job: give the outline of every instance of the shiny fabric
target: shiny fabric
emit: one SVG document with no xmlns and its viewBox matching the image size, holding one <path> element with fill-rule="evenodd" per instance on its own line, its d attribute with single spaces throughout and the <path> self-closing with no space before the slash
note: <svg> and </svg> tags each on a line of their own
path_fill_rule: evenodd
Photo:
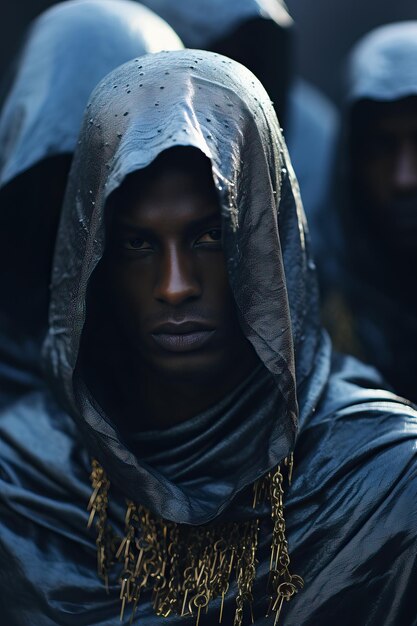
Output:
<svg viewBox="0 0 417 626">
<path fill-rule="evenodd" d="M 345 307 L 350 319 L 352 339 L 341 338 L 340 349 L 352 352 L 377 367 L 397 393 L 417 402 L 417 312 L 397 286 L 399 277 L 391 270 L 390 255 L 378 242 L 378 235 L 370 229 L 364 217 L 366 210 L 361 192 L 356 190 L 352 175 L 353 163 L 347 162 L 345 168 L 346 179 L 341 203 L 340 220 L 343 230 L 343 239 L 340 246 L 338 269 L 333 278 L 334 284 L 333 291 L 342 294 L 342 312 Z M 380 27 L 367 35 L 354 47 L 349 59 L 346 111 L 345 146 L 357 133 L 356 120 L 363 104 L 369 102 L 391 102 L 411 96 L 417 96 L 417 22 L 404 22 Z M 336 336 L 340 321 L 337 317 L 334 322 Z M 355 159 L 352 149 L 346 159 Z M 337 316 L 341 308 L 336 306 Z M 348 182 L 350 189 L 345 189 Z"/>
<path fill-rule="evenodd" d="M 350 55 L 348 71 L 347 101 L 352 104 L 361 100 L 368 99 L 379 101 L 394 101 L 417 93 L 417 22 L 411 21 L 386 25 L 376 29 L 361 39 Z"/>
<path fill-rule="evenodd" d="M 391 394 L 377 389 L 380 382 L 374 372 L 354 360 L 336 357 L 332 363 L 328 384 L 315 412 L 302 422 L 296 449 L 293 485 L 287 490 L 285 511 L 292 567 L 305 578 L 305 589 L 283 609 L 282 622 L 285 626 L 332 626 L 337 618 L 339 626 L 351 626 L 353 622 L 361 626 L 414 626 L 417 622 L 415 606 L 416 562 L 415 530 L 417 521 L 416 464 L 416 413 Z M 34 392 L 0 415 L 0 603 L 4 623 L 13 626 L 106 626 L 119 624 L 120 602 L 117 574 L 111 576 L 109 596 L 96 573 L 96 549 L 94 532 L 86 530 L 88 516 L 86 507 L 91 491 L 88 479 L 89 457 L 75 423 L 45 394 Z M 268 514 L 265 510 L 260 558 L 254 592 L 256 626 L 271 626 L 273 618 L 265 618 L 267 599 L 265 593 L 269 555 Z M 178 626 L 185 623 L 183 617 L 157 618 L 152 612 L 148 595 L 144 593 L 134 624 Z M 123 527 L 123 508 L 113 492 L 112 522 L 118 527 Z M 201 626 L 211 626 L 218 621 L 219 605 L 201 618 Z M 223 624 L 232 626 L 234 601 L 227 596 Z M 123 623 L 128 624 L 131 616 L 128 612 Z M 249 515 L 248 499 L 242 497 Z"/>
<path fill-rule="evenodd" d="M 293 72 L 292 59 L 293 23 L 282 0 L 239 0 L 239 2 L 218 0 L 175 0 L 143 0 L 144 4 L 167 21 L 180 37 L 186 47 L 207 50 L 222 54 L 244 65 L 254 73 L 266 89 L 282 122 L 286 119 L 287 93 L 290 87 Z"/>
<path fill-rule="evenodd" d="M 54 269 L 50 333 L 45 350 L 60 402 L 67 404 L 71 418 L 47 392 L 33 392 L 0 415 L 0 604 L 5 624 L 32 626 L 106 626 L 119 623 L 120 603 L 117 571 L 111 574 L 109 596 L 97 576 L 95 533 L 86 529 L 91 450 L 99 452 L 111 474 L 111 521 L 119 532 L 123 527 L 123 496 L 141 492 L 143 503 L 153 489 L 152 510 L 159 511 L 161 491 L 185 469 L 184 457 L 196 449 L 195 436 L 205 435 L 204 424 L 217 414 L 227 421 L 245 411 L 241 422 L 252 422 L 289 434 L 289 438 L 265 436 L 263 447 L 250 436 L 239 437 L 245 481 L 281 456 L 283 442 L 294 443 L 297 392 L 299 415 L 293 487 L 286 488 L 285 513 L 292 568 L 305 578 L 305 590 L 284 607 L 280 623 L 286 626 L 352 626 L 415 626 L 417 488 L 416 477 L 417 412 L 390 393 L 379 389 L 381 382 L 375 371 L 350 358 L 332 356 L 329 342 L 319 326 L 313 264 L 296 182 L 275 115 L 264 90 L 243 67 L 205 52 L 185 51 L 140 58 L 116 70 L 97 87 L 88 108 L 74 162 L 59 235 Z M 165 466 L 158 455 L 162 440 L 143 454 L 146 436 L 142 433 L 135 460 L 125 447 L 123 463 L 118 457 L 122 444 L 103 415 L 94 413 L 77 373 L 76 358 L 85 312 L 85 293 L 90 275 L 103 252 L 105 199 L 128 173 L 144 166 L 163 150 L 180 142 L 197 147 L 210 157 L 224 217 L 225 249 L 232 286 L 240 308 L 242 326 L 260 356 L 260 367 L 219 406 L 173 429 L 167 441 L 189 449 Z M 224 455 L 237 447 L 232 434 L 198 452 L 207 459 L 218 444 L 222 451 L 211 459 L 217 473 L 212 483 L 226 487 L 206 504 L 204 514 L 221 507 L 228 489 L 226 515 L 236 520 L 260 517 L 260 543 L 253 609 L 256 626 L 270 626 L 274 617 L 266 618 L 270 541 L 269 503 L 252 510 L 252 486 L 249 482 L 239 493 L 230 490 L 228 474 L 221 477 Z M 185 624 L 183 617 L 156 618 L 145 591 L 134 622 L 146 626 Z M 202 512 L 182 501 L 162 503 L 176 520 Z M 264 394 L 266 406 L 279 392 L 275 412 L 247 406 L 247 400 Z M 218 621 L 220 601 L 201 614 L 200 626 L 211 626 Z M 234 598 L 227 594 L 222 624 L 233 624 Z M 114 96 L 114 85 L 127 85 L 121 96 Z M 201 500 L 197 485 L 189 500 Z M 103 140 L 109 152 L 97 151 Z M 124 478 L 118 485 L 116 468 Z M 247 611 L 244 624 L 251 622 Z"/>
<path fill-rule="evenodd" d="M 3 297 L 0 309 L 0 407 L 29 389 L 38 388 L 43 383 L 40 362 L 40 347 L 47 327 L 48 287 L 55 231 L 70 164 L 87 99 L 95 85 L 112 69 L 136 56 L 164 49 L 178 49 L 183 46 L 171 28 L 148 9 L 128 0 L 74 0 L 57 5 L 44 13 L 32 24 L 19 57 L 11 87 L 3 106 L 0 118 L 0 232 L 1 254 L 0 287 Z M 56 186 L 54 196 L 47 190 Z"/>
<path fill-rule="evenodd" d="M 53 384 L 68 409 L 82 428 L 89 446 L 116 483 L 132 500 L 141 502 L 156 513 L 174 521 L 198 524 L 207 522 L 226 506 L 235 495 L 281 461 L 294 446 L 298 414 L 295 375 L 303 392 L 301 412 L 307 410 L 321 389 L 314 377 L 314 363 L 321 350 L 321 331 L 317 319 L 318 300 L 314 278 L 314 265 L 310 257 L 299 191 L 275 114 L 266 92 L 250 72 L 238 64 L 212 54 L 191 51 L 185 53 L 159 54 L 136 60 L 115 71 L 96 89 L 88 106 L 69 182 L 57 243 L 52 281 L 50 327 L 46 348 Z M 213 175 L 219 194 L 224 224 L 224 246 L 230 280 L 243 330 L 275 382 L 277 394 L 272 411 L 261 410 L 259 419 L 275 421 L 269 437 L 268 453 L 244 470 L 238 464 L 222 488 L 206 476 L 198 490 L 189 490 L 148 471 L 126 447 L 115 428 L 85 391 L 76 371 L 80 340 L 85 318 L 86 296 L 89 280 L 103 253 L 105 244 L 104 209 L 106 200 L 130 173 L 147 166 L 160 152 L 177 145 L 187 145 L 201 150 L 212 162 Z M 220 501 L 217 496 L 219 490 L 224 494 Z"/>
</svg>

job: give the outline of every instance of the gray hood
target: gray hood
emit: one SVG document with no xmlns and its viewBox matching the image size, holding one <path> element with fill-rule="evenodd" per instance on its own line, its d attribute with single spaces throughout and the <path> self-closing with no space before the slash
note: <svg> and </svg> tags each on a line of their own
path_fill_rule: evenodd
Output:
<svg viewBox="0 0 417 626">
<path fill-rule="evenodd" d="M 351 54 L 349 61 L 347 99 L 348 103 L 352 104 L 360 100 L 369 99 L 379 101 L 393 101 L 413 95 L 417 95 L 417 20 L 386 25 L 376 29 L 360 40 Z"/>
<path fill-rule="evenodd" d="M 89 450 L 101 460 L 112 480 L 125 495 L 166 518 L 179 522 L 199 524 L 210 520 L 223 511 L 236 495 L 281 461 L 294 446 L 298 425 L 298 398 L 301 416 L 309 415 L 327 379 L 320 364 L 328 353 L 322 346 L 314 268 L 310 255 L 305 221 L 298 188 L 275 112 L 265 90 L 246 68 L 216 54 L 191 50 L 141 57 L 115 70 L 98 85 L 87 107 L 67 191 L 57 243 L 52 282 L 49 334 L 44 348 L 55 389 L 83 431 Z M 263 407 L 252 418 L 269 427 L 259 457 L 247 454 L 254 444 L 243 434 L 240 443 L 242 463 L 216 481 L 206 473 L 198 482 L 175 483 L 133 455 L 111 421 L 88 394 L 76 368 L 86 315 L 86 295 L 90 279 L 103 254 L 105 245 L 105 205 L 110 193 L 119 187 L 128 174 L 147 166 L 164 150 L 178 145 L 193 146 L 210 158 L 224 223 L 224 249 L 231 286 L 243 331 L 253 346 L 274 385 L 271 402 L 267 396 Z M 228 442 L 235 445 L 238 433 L 230 432 Z M 220 451 L 227 458 L 227 440 Z"/>
<path fill-rule="evenodd" d="M 53 7 L 41 15 L 32 25 L 21 53 L 12 87 L 4 104 L 0 120 L 0 187 L 4 185 L 18 175 L 47 157 L 73 152 L 83 113 L 88 97 L 95 85 L 111 70 L 139 54 L 156 52 L 162 49 L 180 49 L 182 45 L 173 30 L 156 15 L 146 8 L 128 0 L 71 0 Z"/>
</svg>

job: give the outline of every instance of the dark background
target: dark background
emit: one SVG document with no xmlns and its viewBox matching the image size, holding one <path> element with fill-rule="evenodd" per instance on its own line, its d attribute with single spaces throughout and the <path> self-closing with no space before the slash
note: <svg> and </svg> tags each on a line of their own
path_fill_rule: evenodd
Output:
<svg viewBox="0 0 417 626">
<path fill-rule="evenodd" d="M 343 61 L 348 50 L 358 38 L 375 26 L 385 23 L 409 19 L 417 19 L 417 0 L 287 0 L 288 7 L 297 24 L 297 63 L 300 74 L 317 85 L 330 97 L 338 103 L 342 82 Z M 0 71 L 3 78 L 8 65 L 18 48 L 28 22 L 45 9 L 55 3 L 48 0 L 16 0 L 3 5 L 0 23 Z M 227 2 L 239 2 L 239 0 L 223 0 Z"/>
</svg>

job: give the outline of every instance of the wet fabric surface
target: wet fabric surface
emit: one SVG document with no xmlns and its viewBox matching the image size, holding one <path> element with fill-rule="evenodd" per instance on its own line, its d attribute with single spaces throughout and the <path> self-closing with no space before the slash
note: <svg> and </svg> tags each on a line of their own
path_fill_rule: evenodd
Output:
<svg viewBox="0 0 417 626">
<path fill-rule="evenodd" d="M 0 288 L 4 295 L 0 309 L 0 406 L 6 404 L 27 391 L 42 386 L 42 373 L 40 365 L 40 347 L 46 331 L 50 269 L 57 224 L 72 154 L 75 147 L 85 105 L 93 88 L 110 70 L 138 55 L 159 50 L 181 48 L 181 42 L 169 26 L 149 10 L 133 2 L 124 1 L 76 0 L 63 3 L 42 14 L 32 25 L 20 54 L 10 90 L 4 102 L 0 118 L 0 231 L 1 255 Z"/>
<path fill-rule="evenodd" d="M 166 20 L 178 34 L 186 47 L 191 48 L 209 50 L 226 56 L 246 66 L 260 80 L 270 96 L 282 124 L 286 122 L 288 93 L 293 73 L 292 48 L 293 34 L 293 22 L 281 0 L 243 0 L 239 2 L 223 2 L 223 0 L 195 0 L 191 3 L 185 0 L 173 3 L 168 0 L 145 0 L 144 4 Z"/>
<path fill-rule="evenodd" d="M 318 322 L 318 304 L 312 263 L 298 188 L 273 109 L 264 90 L 247 70 L 223 58 L 203 52 L 186 51 L 140 58 L 114 71 L 96 88 L 86 114 L 65 203 L 54 266 L 51 323 L 45 351 L 56 395 L 71 415 L 65 414 L 50 395 L 38 391 L 20 400 L 0 416 L 0 552 L 4 558 L 0 561 L 1 601 L 6 623 L 39 626 L 82 624 L 102 626 L 119 623 L 120 593 L 116 572 L 111 576 L 109 596 L 97 576 L 95 534 L 86 530 L 90 453 L 98 456 L 112 479 L 110 516 L 117 530 L 123 528 L 123 498 L 133 497 L 167 519 L 195 524 L 222 516 L 239 521 L 260 517 L 260 542 L 253 608 L 256 625 L 268 626 L 273 618 L 266 618 L 271 535 L 268 505 L 252 510 L 252 482 L 282 459 L 295 444 L 295 473 L 292 487 L 286 490 L 286 523 L 293 569 L 305 578 L 305 590 L 283 608 L 284 626 L 351 625 L 353 621 L 364 626 L 410 626 L 416 623 L 415 594 L 416 460 L 417 412 L 388 392 L 377 390 L 381 383 L 377 373 L 353 360 L 331 355 L 331 347 Z M 138 438 L 137 456 L 125 446 L 108 416 L 88 397 L 77 364 L 89 279 L 104 250 L 104 201 L 129 173 L 146 166 L 160 151 L 179 144 L 197 147 L 210 158 L 223 216 L 225 258 L 243 329 L 259 356 L 260 365 L 237 400 L 233 393 L 211 411 L 172 429 L 170 441 L 185 449 L 165 467 L 160 457 L 164 442 L 141 456 L 146 434 Z M 211 426 L 215 439 L 223 418 L 230 427 L 242 411 L 242 427 L 230 429 L 210 463 L 216 475 L 206 477 L 186 492 L 182 481 L 187 454 L 192 465 L 195 434 L 211 415 L 219 420 Z M 185 619 L 173 616 L 165 620 L 154 615 L 148 594 L 144 592 L 135 623 L 180 625 Z M 236 449 L 233 432 L 239 437 L 241 469 L 231 471 L 223 456 Z M 218 622 L 219 600 L 201 615 L 201 626 Z M 223 624 L 232 625 L 235 601 L 232 593 L 226 597 Z M 215 452 L 214 443 L 199 450 L 201 464 Z M 244 428 L 258 425 L 257 450 Z M 114 85 L 126 85 L 121 96 L 114 96 Z M 265 403 L 258 404 L 259 395 L 265 395 Z M 148 73 L 153 78 L 144 90 Z"/>
<path fill-rule="evenodd" d="M 416 572 L 415 529 L 417 520 L 416 465 L 417 415 L 387 392 L 368 389 L 379 385 L 379 381 L 372 371 L 353 360 L 335 359 L 328 384 L 317 410 L 302 422 L 296 450 L 293 485 L 286 497 L 287 532 L 294 571 L 305 577 L 305 589 L 283 609 L 282 622 L 286 626 L 331 626 L 336 619 L 343 626 L 351 626 L 352 621 L 363 626 L 410 626 L 416 624 L 415 597 Z M 86 508 L 91 491 L 88 479 L 89 459 L 72 420 L 57 407 L 55 401 L 36 392 L 18 403 L 0 418 L 0 554 L 1 605 L 4 622 L 13 626 L 90 625 L 105 626 L 119 623 L 120 604 L 117 574 L 113 574 L 108 596 L 96 572 L 95 533 L 86 529 L 88 514 Z M 269 554 L 269 525 L 265 511 L 261 529 L 261 560 L 254 589 L 256 625 L 269 626 L 274 618 L 265 618 L 267 600 L 265 592 Z M 165 620 L 154 615 L 150 606 L 150 597 L 144 593 L 134 624 L 185 624 L 184 619 L 173 616 Z M 122 527 L 124 512 L 117 501 L 110 515 L 116 527 Z M 202 626 L 218 622 L 219 606 L 215 604 L 208 615 L 202 615 Z M 233 623 L 234 599 L 227 597 L 223 624 Z M 127 612 L 124 623 L 128 624 L 130 616 Z"/>
<path fill-rule="evenodd" d="M 324 350 L 317 316 L 318 300 L 299 192 L 278 123 L 266 92 L 249 71 L 227 59 L 200 50 L 144 57 L 127 64 L 108 76 L 96 89 L 88 106 L 80 136 L 81 142 L 73 164 L 57 244 L 53 275 L 49 333 L 46 348 L 53 385 L 82 429 L 90 447 L 126 495 L 174 521 L 193 523 L 207 522 L 226 506 L 232 497 L 282 460 L 294 445 L 298 412 L 295 379 L 297 375 L 301 396 L 300 413 L 308 412 L 326 381 L 315 377 L 315 360 Z M 273 421 L 264 457 L 227 477 L 227 486 L 206 479 L 194 493 L 148 472 L 127 449 L 116 429 L 85 393 L 76 370 L 80 339 L 85 317 L 85 299 L 89 280 L 104 251 L 104 207 L 106 199 L 130 173 L 145 167 L 162 151 L 177 145 L 199 148 L 211 160 L 214 179 L 218 191 L 223 221 L 223 243 L 230 283 L 243 331 L 273 379 L 276 393 L 273 403 L 259 411 L 260 421 Z M 217 496 L 219 489 L 224 493 L 220 501 Z"/>
</svg>

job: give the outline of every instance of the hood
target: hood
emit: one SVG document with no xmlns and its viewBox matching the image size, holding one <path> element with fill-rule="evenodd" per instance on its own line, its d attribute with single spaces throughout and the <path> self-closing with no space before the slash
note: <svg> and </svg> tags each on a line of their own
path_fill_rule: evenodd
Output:
<svg viewBox="0 0 417 626">
<path fill-rule="evenodd" d="M 177 49 L 181 47 L 181 42 L 169 26 L 146 8 L 127 0 L 73 0 L 53 7 L 41 15 L 32 25 L 21 53 L 13 83 L 4 104 L 0 119 L 0 187 L 45 158 L 73 152 L 87 99 L 95 85 L 112 69 L 138 55 L 166 49 Z"/>
<path fill-rule="evenodd" d="M 168 22 L 178 34 L 186 47 L 208 50 L 222 54 L 244 65 L 253 72 L 262 83 L 273 102 L 281 122 L 285 119 L 285 108 L 287 95 L 292 75 L 292 28 L 293 22 L 282 0 L 191 0 L 144 0 L 143 3 Z"/>
<path fill-rule="evenodd" d="M 310 255 L 306 225 L 297 183 L 275 112 L 263 87 L 245 67 L 214 53 L 188 50 L 141 57 L 115 70 L 97 86 L 88 104 L 70 176 L 58 237 L 52 279 L 50 326 L 45 346 L 45 355 L 55 390 L 81 428 L 90 451 L 98 457 L 119 489 L 128 497 L 166 518 L 181 523 L 202 524 L 219 515 L 240 491 L 278 464 L 294 447 L 300 410 L 301 418 L 312 411 L 326 381 L 327 352 L 322 342 L 314 268 Z M 103 255 L 105 244 L 105 207 L 107 199 L 129 174 L 147 166 L 163 151 L 179 145 L 197 148 L 210 159 L 223 219 L 224 250 L 230 282 L 242 328 L 274 384 L 276 400 L 271 410 L 261 415 L 271 426 L 262 454 L 236 469 L 220 486 L 207 477 L 191 488 L 175 484 L 128 450 L 112 421 L 85 391 L 77 369 L 81 337 L 86 317 L 86 296 L 90 278 Z M 253 443 L 243 441 L 243 450 Z M 221 452 L 227 456 L 227 441 Z"/>
<path fill-rule="evenodd" d="M 417 20 L 386 25 L 376 29 L 360 40 L 353 50 L 349 59 L 347 101 L 351 104 L 364 99 L 389 102 L 417 94 Z"/>
</svg>

